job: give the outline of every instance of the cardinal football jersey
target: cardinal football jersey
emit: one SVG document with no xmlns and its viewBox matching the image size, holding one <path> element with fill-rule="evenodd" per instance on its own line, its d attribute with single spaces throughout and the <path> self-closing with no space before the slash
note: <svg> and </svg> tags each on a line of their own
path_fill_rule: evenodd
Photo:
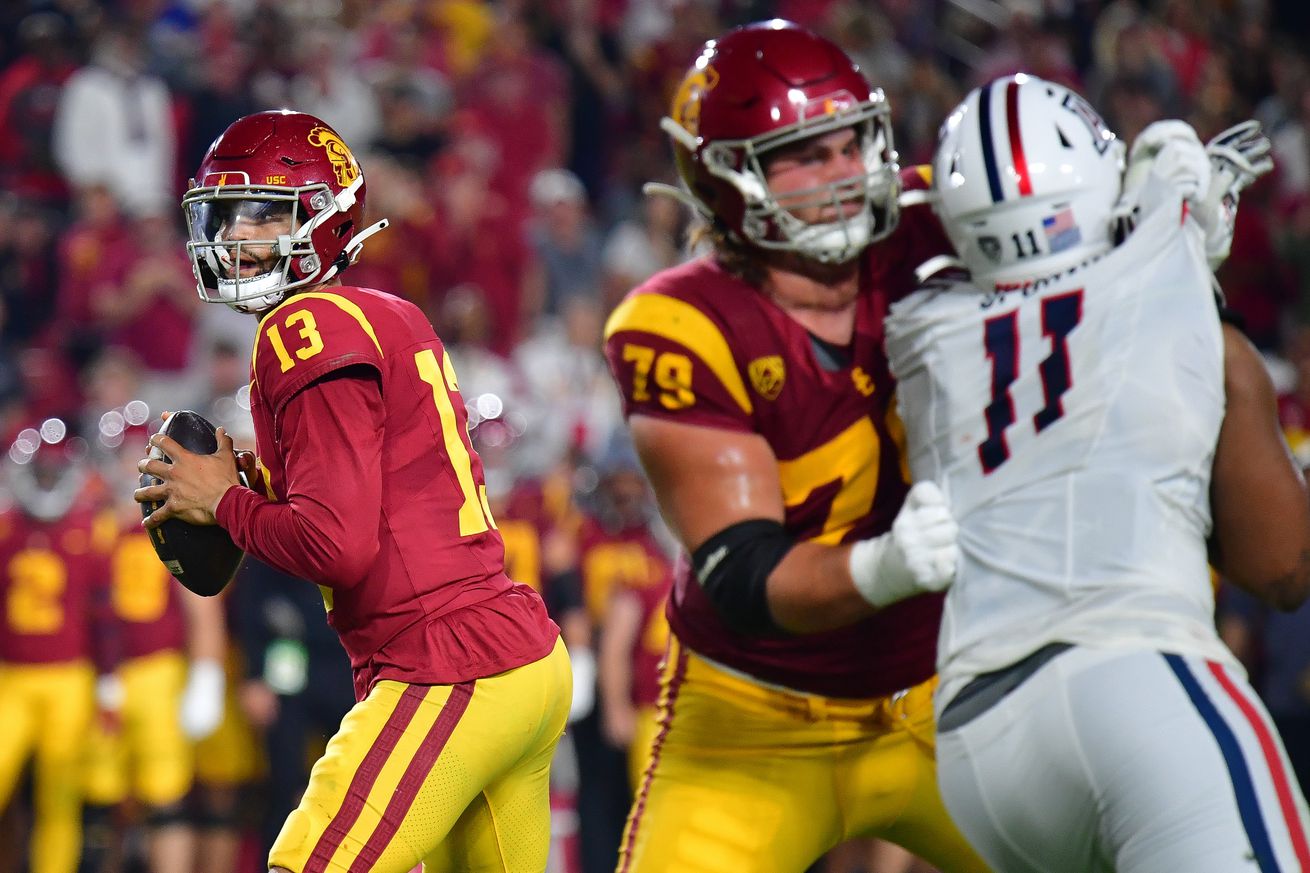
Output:
<svg viewBox="0 0 1310 873">
<path fill-rule="evenodd" d="M 906 492 L 891 382 L 882 349 L 882 320 L 889 302 L 913 290 L 913 268 L 947 249 L 939 227 L 926 206 L 904 208 L 896 234 L 866 252 L 853 341 L 843 359 L 827 358 L 804 327 L 753 287 L 722 269 L 713 258 L 702 258 L 660 273 L 633 291 L 613 313 L 606 327 L 606 353 L 623 397 L 625 415 L 649 415 L 676 422 L 760 434 L 774 451 L 786 507 L 784 527 L 795 539 L 837 544 L 887 531 Z M 909 599 L 857 624 L 829 632 L 782 638 L 750 638 L 727 629 L 684 560 L 680 564 L 668 608 L 670 627 L 683 644 L 708 659 L 766 682 L 812 693 L 850 698 L 882 696 L 917 684 L 932 676 L 939 596 Z M 907 187 L 923 187 L 925 178 L 916 170 L 906 173 Z"/>
<path fill-rule="evenodd" d="M 17 511 L 0 514 L 0 645 L 0 662 L 15 664 L 44 664 L 94 658 L 98 644 L 94 635 L 109 632 L 103 600 L 109 577 L 109 565 L 101 538 L 97 536 L 93 513 L 77 510 L 55 522 L 36 521 Z"/>
<path fill-rule="evenodd" d="M 135 523 L 120 530 L 114 542 L 110 557 L 111 574 L 110 599 L 113 614 L 120 624 L 122 656 L 126 660 L 169 650 L 181 650 L 186 644 L 186 620 L 178 584 L 160 561 L 147 534 Z"/>
<path fill-rule="evenodd" d="M 538 595 L 527 586 L 514 583 L 504 572 L 503 544 L 488 506 L 481 463 L 468 438 L 466 411 L 448 355 L 423 313 L 408 301 L 371 289 L 338 286 L 293 295 L 262 317 L 252 359 L 251 403 L 259 453 L 271 499 L 287 494 L 287 460 L 298 448 L 281 441 L 278 415 L 297 392 L 331 372 L 346 367 L 367 367 L 376 372 L 385 409 L 380 451 L 382 476 L 379 551 L 363 580 L 347 588 L 323 589 L 331 622 L 351 658 L 361 698 L 379 677 L 417 684 L 451 684 L 490 675 L 543 658 L 551 652 L 558 634 Z"/>
<path fill-rule="evenodd" d="M 984 291 L 962 281 L 934 282 L 895 306 L 887 322 L 889 362 L 897 378 L 914 480 L 939 482 L 960 525 L 962 564 L 946 601 L 938 658 L 945 701 L 966 677 L 1005 667 L 1047 643 L 1142 646 L 1227 659 L 1215 633 L 1205 541 L 1211 522 L 1208 499 L 1211 466 L 1224 411 L 1223 342 L 1198 229 L 1173 209 L 1160 209 L 1121 246 L 1092 264 L 1035 284 Z"/>
</svg>

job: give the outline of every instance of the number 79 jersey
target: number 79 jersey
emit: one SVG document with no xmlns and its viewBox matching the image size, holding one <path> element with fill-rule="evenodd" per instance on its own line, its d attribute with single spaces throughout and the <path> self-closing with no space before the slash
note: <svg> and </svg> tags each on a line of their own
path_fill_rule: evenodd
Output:
<svg viewBox="0 0 1310 873">
<path fill-rule="evenodd" d="M 947 598 L 937 655 L 945 699 L 968 677 L 1007 666 L 1048 642 L 1156 647 L 1220 658 L 1225 652 L 1215 636 L 1205 541 L 1211 525 L 1208 497 L 1211 465 L 1224 410 L 1222 337 L 1198 230 L 1176 210 L 1162 208 L 1148 218 L 1124 244 L 1090 265 L 1023 287 L 985 291 L 963 281 L 932 282 L 893 307 L 887 322 L 887 347 L 907 436 L 910 467 L 915 481 L 932 480 L 944 488 L 960 526 L 961 568 Z"/>
</svg>

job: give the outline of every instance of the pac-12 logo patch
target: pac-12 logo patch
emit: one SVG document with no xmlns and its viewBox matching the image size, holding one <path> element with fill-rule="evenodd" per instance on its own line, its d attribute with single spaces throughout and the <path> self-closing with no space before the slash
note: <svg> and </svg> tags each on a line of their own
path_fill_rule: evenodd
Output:
<svg viewBox="0 0 1310 873">
<path fill-rule="evenodd" d="M 769 401 L 773 401 L 779 396 L 784 385 L 786 373 L 784 361 L 780 355 L 770 355 L 757 358 L 748 364 L 748 373 L 752 386 L 760 396 Z"/>
<path fill-rule="evenodd" d="M 1001 259 L 1002 250 L 1000 241 L 997 237 L 988 235 L 978 237 L 977 241 L 979 249 L 988 259 L 994 263 L 999 263 Z"/>
</svg>

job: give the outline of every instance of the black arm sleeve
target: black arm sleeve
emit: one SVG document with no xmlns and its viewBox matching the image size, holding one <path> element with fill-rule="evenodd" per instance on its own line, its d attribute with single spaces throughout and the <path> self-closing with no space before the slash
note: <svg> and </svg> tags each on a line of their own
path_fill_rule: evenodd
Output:
<svg viewBox="0 0 1310 873">
<path fill-rule="evenodd" d="M 795 542 L 778 521 L 757 519 L 736 523 L 712 536 L 692 554 L 692 565 L 696 578 L 722 620 L 731 630 L 744 635 L 762 637 L 779 637 L 789 635 L 777 623 L 768 606 L 766 580 Z"/>
</svg>

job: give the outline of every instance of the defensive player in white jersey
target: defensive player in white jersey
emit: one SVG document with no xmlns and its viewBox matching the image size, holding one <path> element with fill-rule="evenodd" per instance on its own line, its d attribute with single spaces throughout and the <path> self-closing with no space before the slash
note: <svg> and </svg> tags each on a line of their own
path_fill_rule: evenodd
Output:
<svg viewBox="0 0 1310 873">
<path fill-rule="evenodd" d="M 1085 100 L 1054 83 L 1017 75 L 973 91 L 944 124 L 934 163 L 934 205 L 968 273 L 946 274 L 891 308 L 886 342 L 907 432 L 913 479 L 938 482 L 959 524 L 960 568 L 948 595 L 938 648 L 939 781 L 948 810 L 968 839 L 998 873 L 1222 873 L 1310 870 L 1305 803 L 1268 716 L 1215 631 L 1206 539 L 1243 551 L 1222 556 L 1222 566 L 1255 592 L 1284 607 L 1306 597 L 1310 519 L 1305 486 L 1278 436 L 1269 384 L 1251 348 L 1220 324 L 1206 252 L 1206 230 L 1188 213 L 1209 208 L 1210 163 L 1191 130 L 1164 145 L 1133 194 L 1141 213 L 1126 240 L 1114 246 L 1113 220 L 1122 189 L 1123 148 Z M 1227 500 L 1264 519 L 1265 530 L 1236 529 Z M 1267 549 L 1267 564 L 1247 564 L 1252 549 Z"/>
</svg>

